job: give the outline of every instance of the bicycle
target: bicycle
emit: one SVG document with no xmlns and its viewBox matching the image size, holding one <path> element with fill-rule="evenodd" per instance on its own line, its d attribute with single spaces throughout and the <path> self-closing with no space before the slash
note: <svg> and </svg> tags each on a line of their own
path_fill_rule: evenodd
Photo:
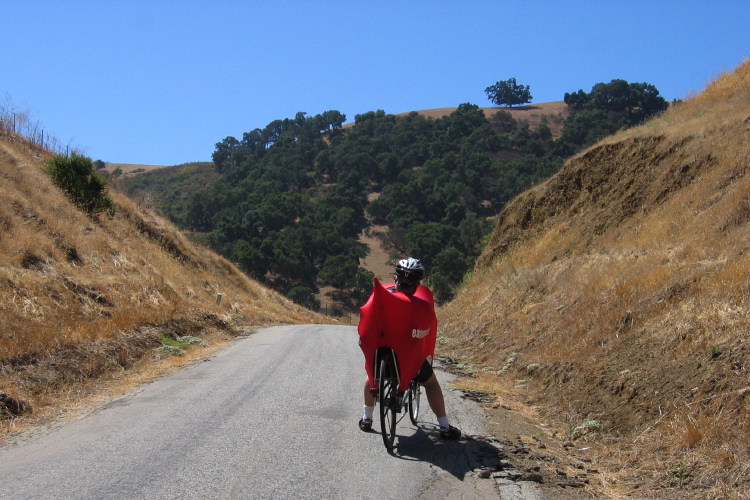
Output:
<svg viewBox="0 0 750 500">
<path fill-rule="evenodd" d="M 377 391 L 374 395 L 380 411 L 381 434 L 385 445 L 388 451 L 392 451 L 396 433 L 396 424 L 402 419 L 396 417 L 406 408 L 412 423 L 417 426 L 420 406 L 421 392 L 421 385 L 412 379 L 406 390 L 402 392 L 398 391 L 400 384 L 399 373 L 395 354 L 391 348 L 380 348 L 379 353 L 379 366 L 377 384 Z"/>
<path fill-rule="evenodd" d="M 359 343 L 365 357 L 365 365 L 371 392 L 380 408 L 381 432 L 384 443 L 389 452 L 393 450 L 398 416 L 407 407 L 413 425 L 417 425 L 421 390 L 421 386 L 412 380 L 419 372 L 423 362 L 434 354 L 437 326 L 432 293 L 427 287 L 419 285 L 413 294 L 392 293 L 375 278 L 372 292 L 366 304 L 360 308 L 360 320 L 358 325 Z"/>
</svg>

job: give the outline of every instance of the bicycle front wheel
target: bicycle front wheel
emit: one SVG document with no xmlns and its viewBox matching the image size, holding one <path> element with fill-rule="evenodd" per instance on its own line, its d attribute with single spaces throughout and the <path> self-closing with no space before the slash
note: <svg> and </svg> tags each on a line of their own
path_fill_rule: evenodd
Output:
<svg viewBox="0 0 750 500">
<path fill-rule="evenodd" d="M 408 404 L 410 419 L 413 425 L 417 425 L 419 413 L 420 405 L 421 392 L 421 388 L 420 384 L 413 380 L 410 385 Z"/>
<path fill-rule="evenodd" d="M 396 430 L 396 424 L 398 401 L 398 379 L 395 362 L 392 353 L 388 353 L 381 361 L 380 366 L 379 392 L 380 402 L 381 433 L 386 448 L 391 452 L 395 440 Z"/>
</svg>

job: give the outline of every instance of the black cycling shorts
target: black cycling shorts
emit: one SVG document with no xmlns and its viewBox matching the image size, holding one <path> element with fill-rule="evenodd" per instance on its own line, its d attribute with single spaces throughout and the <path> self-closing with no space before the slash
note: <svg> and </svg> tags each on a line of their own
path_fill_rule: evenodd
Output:
<svg viewBox="0 0 750 500">
<path fill-rule="evenodd" d="M 431 365 L 428 360 L 425 360 L 417 375 L 414 378 L 415 381 L 421 384 L 423 384 L 429 380 L 434 373 Z"/>
</svg>

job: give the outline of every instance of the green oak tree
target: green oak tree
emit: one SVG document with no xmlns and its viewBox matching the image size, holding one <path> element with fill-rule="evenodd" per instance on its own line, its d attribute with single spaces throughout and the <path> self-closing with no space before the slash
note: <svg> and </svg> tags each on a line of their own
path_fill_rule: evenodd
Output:
<svg viewBox="0 0 750 500">
<path fill-rule="evenodd" d="M 508 107 L 527 103 L 531 101 L 532 97 L 529 85 L 523 85 L 517 84 L 515 77 L 502 81 L 498 81 L 493 85 L 486 88 L 485 91 L 490 101 L 497 105 L 504 105 Z"/>
</svg>

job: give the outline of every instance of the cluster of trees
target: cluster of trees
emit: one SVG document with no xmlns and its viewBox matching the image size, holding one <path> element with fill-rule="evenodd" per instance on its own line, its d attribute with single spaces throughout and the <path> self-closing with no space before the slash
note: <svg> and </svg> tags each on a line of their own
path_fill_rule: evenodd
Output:
<svg viewBox="0 0 750 500">
<path fill-rule="evenodd" d="M 656 87 L 647 83 L 630 83 L 621 79 L 614 79 L 608 83 L 598 83 L 593 86 L 591 92 L 587 93 L 581 89 L 572 93 L 565 93 L 564 101 L 574 112 L 566 124 L 563 138 L 567 141 L 586 146 L 596 142 L 620 129 L 634 126 L 667 109 L 669 104 L 660 94 Z"/>
<path fill-rule="evenodd" d="M 359 260 L 365 256 L 365 248 L 356 241 L 365 223 L 364 208 L 367 202 L 367 186 L 363 179 L 356 174 L 330 182 L 316 173 L 316 158 L 331 147 L 329 142 L 342 135 L 341 126 L 345 118 L 340 112 L 331 111 L 311 117 L 299 112 L 294 119 L 276 120 L 263 129 L 256 129 L 243 135 L 240 141 L 231 136 L 217 144 L 213 157 L 215 168 L 222 175 L 210 190 L 193 194 L 188 204 L 184 222 L 185 228 L 203 233 L 202 238 L 208 245 L 237 263 L 250 275 L 287 294 L 296 301 L 314 309 L 317 303 L 313 295 L 320 285 L 328 285 L 347 291 L 337 298 L 353 302 L 361 293 L 357 290 L 358 278 L 365 270 L 359 267 Z M 371 274 L 366 289 L 371 287 Z"/>
<path fill-rule="evenodd" d="M 370 289 L 372 275 L 358 265 L 366 249 L 356 241 L 367 219 L 389 227 L 384 237 L 395 254 L 420 256 L 429 271 L 429 282 L 439 300 L 449 300 L 478 255 L 492 225 L 487 219 L 518 193 L 555 172 L 562 162 L 547 124 L 531 130 L 527 123 L 517 123 L 507 111 L 500 111 L 491 122 L 476 105 L 462 104 L 453 114 L 435 121 L 415 112 L 399 118 L 379 110 L 355 116 L 355 123 L 345 131 L 340 127 L 345 117 L 335 110 L 310 117 L 301 112 L 292 120 L 277 120 L 238 139 L 231 136 L 218 143 L 212 159 L 221 177 L 208 192 L 193 194 L 183 220 L 184 228 L 202 233 L 205 242 L 240 265 L 247 273 L 290 295 L 299 302 L 314 306 L 310 296 L 323 284 L 341 290 L 336 298 L 354 305 L 362 303 Z"/>
<path fill-rule="evenodd" d="M 388 227 L 382 238 L 392 250 L 394 260 L 406 254 L 421 258 L 428 270 L 428 282 L 439 301 L 449 300 L 471 268 L 492 228 L 489 219 L 517 194 L 554 174 L 568 156 L 621 127 L 632 124 L 667 106 L 650 84 L 626 84 L 630 98 L 622 105 L 622 83 L 613 83 L 595 85 L 591 93 L 578 92 L 565 97 L 573 113 L 565 122 L 560 136 L 556 139 L 546 121 L 532 129 L 527 122 L 515 120 L 509 111 L 499 109 L 488 118 L 475 104 L 462 104 L 450 115 L 435 121 L 415 112 L 397 117 L 380 110 L 357 115 L 353 124 L 343 129 L 346 116 L 335 110 L 312 116 L 299 112 L 293 119 L 275 120 L 263 128 L 244 133 L 241 139 L 229 137 L 218 143 L 213 154 L 214 177 L 200 189 L 169 188 L 169 180 L 152 181 L 160 192 L 153 197 L 167 204 L 157 208 L 211 247 L 240 265 L 246 272 L 313 310 L 320 305 L 315 295 L 322 285 L 336 288 L 335 298 L 352 307 L 361 305 L 371 289 L 372 273 L 358 265 L 368 249 L 357 242 L 361 231 L 373 222 Z M 497 105 L 531 98 L 529 88 L 510 80 L 486 91 Z M 122 182 L 143 183 L 157 173 L 151 172 Z M 171 185 L 186 186 L 184 168 L 180 179 Z M 142 184 L 133 191 L 148 189 Z"/>
<path fill-rule="evenodd" d="M 614 79 L 608 83 L 597 83 L 588 94 L 581 89 L 574 93 L 565 93 L 564 102 L 576 110 L 592 110 L 596 109 L 611 112 L 620 113 L 625 112 L 632 125 L 656 113 L 665 110 L 668 105 L 655 86 L 647 83 L 630 83 L 621 79 Z"/>
<path fill-rule="evenodd" d="M 568 155 L 575 150 L 595 143 L 620 129 L 627 128 L 643 122 L 654 115 L 667 109 L 669 105 L 654 85 L 647 83 L 630 83 L 622 79 L 614 79 L 607 83 L 601 82 L 594 85 L 589 93 L 581 89 L 575 92 L 565 93 L 564 100 L 572 112 L 572 116 L 566 121 L 560 147 L 567 147 Z M 514 77 L 504 81 L 499 81 L 485 90 L 489 100 L 498 106 L 504 105 L 509 107 L 530 102 L 532 98 L 529 85 L 519 85 Z M 564 155 L 564 150 L 558 150 Z"/>
</svg>

